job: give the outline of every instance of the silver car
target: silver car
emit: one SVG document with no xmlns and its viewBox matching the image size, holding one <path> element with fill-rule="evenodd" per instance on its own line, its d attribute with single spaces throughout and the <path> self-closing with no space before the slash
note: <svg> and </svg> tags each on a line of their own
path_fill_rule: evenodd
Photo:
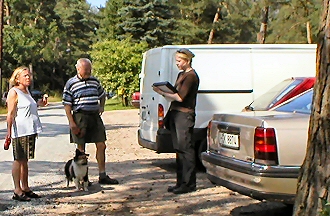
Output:
<svg viewBox="0 0 330 216">
<path fill-rule="evenodd" d="M 263 200 L 277 201 L 289 204 L 293 204 L 295 199 L 297 184 L 297 179 L 301 165 L 305 157 L 309 123 L 313 93 L 313 88 L 268 111 L 244 112 L 237 114 L 215 114 L 209 124 L 207 152 L 202 153 L 202 160 L 203 164 L 206 168 L 208 178 L 211 182 L 219 184 L 239 193 L 256 199 Z"/>
</svg>

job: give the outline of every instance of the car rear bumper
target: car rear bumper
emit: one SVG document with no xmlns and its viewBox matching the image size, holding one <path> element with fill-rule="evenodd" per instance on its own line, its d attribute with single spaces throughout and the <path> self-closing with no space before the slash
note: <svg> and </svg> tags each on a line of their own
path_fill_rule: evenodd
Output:
<svg viewBox="0 0 330 216">
<path fill-rule="evenodd" d="M 202 155 L 202 162 L 206 169 L 207 175 L 210 181 L 221 185 L 229 189 L 237 192 L 241 194 L 246 195 L 259 200 L 267 200 L 293 204 L 295 198 L 297 183 L 297 178 L 299 174 L 300 167 L 290 167 L 268 166 L 251 163 L 208 152 L 204 152 Z"/>
<path fill-rule="evenodd" d="M 175 153 L 175 151 L 173 147 L 170 131 L 165 129 L 159 129 L 157 132 L 156 138 L 156 142 L 153 142 L 149 140 L 143 139 L 141 136 L 140 130 L 138 130 L 138 142 L 141 146 L 155 151 L 158 153 Z"/>
<path fill-rule="evenodd" d="M 175 153 L 173 146 L 171 135 L 169 130 L 165 129 L 158 129 L 156 137 L 156 142 L 154 142 L 142 138 L 140 130 L 138 130 L 138 144 L 144 147 L 155 151 L 158 153 Z M 206 128 L 194 128 L 194 141 L 198 143 L 199 143 L 204 139 L 206 139 Z"/>
<path fill-rule="evenodd" d="M 139 108 L 140 106 L 140 100 L 133 100 L 131 101 L 132 105 L 136 108 Z"/>
</svg>

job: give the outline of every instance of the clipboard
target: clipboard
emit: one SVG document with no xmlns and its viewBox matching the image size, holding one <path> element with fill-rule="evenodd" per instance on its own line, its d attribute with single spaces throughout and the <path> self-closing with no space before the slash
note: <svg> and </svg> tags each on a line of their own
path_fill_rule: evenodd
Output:
<svg viewBox="0 0 330 216">
<path fill-rule="evenodd" d="M 153 86 L 155 86 L 159 88 L 163 91 L 169 93 L 176 93 L 178 92 L 174 86 L 170 83 L 167 81 L 163 82 L 159 82 L 153 83 Z"/>
</svg>

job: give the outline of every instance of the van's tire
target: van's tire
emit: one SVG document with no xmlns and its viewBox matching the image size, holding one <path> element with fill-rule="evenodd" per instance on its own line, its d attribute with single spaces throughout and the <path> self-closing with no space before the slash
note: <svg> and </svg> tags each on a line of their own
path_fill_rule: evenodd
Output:
<svg viewBox="0 0 330 216">
<path fill-rule="evenodd" d="M 205 168 L 202 163 L 202 158 L 201 156 L 202 152 L 206 151 L 207 147 L 207 142 L 206 138 L 202 140 L 201 140 L 196 147 L 197 147 L 196 150 L 196 167 L 200 170 L 205 171 Z"/>
</svg>

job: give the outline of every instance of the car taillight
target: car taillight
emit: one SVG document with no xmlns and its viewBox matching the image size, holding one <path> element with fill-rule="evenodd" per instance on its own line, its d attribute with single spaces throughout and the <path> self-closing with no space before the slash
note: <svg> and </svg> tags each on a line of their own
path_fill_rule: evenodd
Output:
<svg viewBox="0 0 330 216">
<path fill-rule="evenodd" d="M 136 93 L 133 93 L 132 98 L 132 100 L 140 100 L 140 94 L 138 92 L 134 92 Z"/>
<path fill-rule="evenodd" d="M 277 151 L 276 136 L 274 128 L 266 128 L 258 127 L 255 129 L 254 142 L 254 150 L 255 162 L 258 163 L 268 165 L 278 165 L 278 156 Z"/>
<path fill-rule="evenodd" d="M 159 104 L 158 105 L 158 127 L 160 128 L 164 128 L 164 120 L 163 122 L 164 116 L 164 109 L 163 105 Z"/>
</svg>

